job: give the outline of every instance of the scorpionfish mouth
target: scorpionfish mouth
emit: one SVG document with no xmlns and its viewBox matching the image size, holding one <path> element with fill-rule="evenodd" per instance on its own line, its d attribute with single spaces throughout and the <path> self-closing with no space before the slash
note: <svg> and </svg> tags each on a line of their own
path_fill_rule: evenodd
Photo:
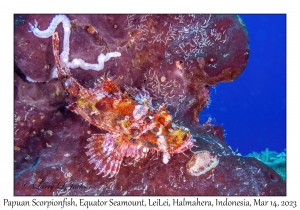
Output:
<svg viewBox="0 0 300 210">
<path fill-rule="evenodd" d="M 194 146 L 194 142 L 197 140 L 193 139 L 192 135 L 189 132 L 186 136 L 185 134 L 185 139 L 183 139 L 183 141 L 184 143 L 180 146 L 172 151 L 171 153 L 182 153 L 187 150 L 193 147 Z"/>
</svg>

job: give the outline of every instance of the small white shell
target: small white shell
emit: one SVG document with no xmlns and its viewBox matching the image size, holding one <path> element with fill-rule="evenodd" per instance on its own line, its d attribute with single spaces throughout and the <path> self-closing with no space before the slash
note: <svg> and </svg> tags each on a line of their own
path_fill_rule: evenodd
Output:
<svg viewBox="0 0 300 210">
<path fill-rule="evenodd" d="M 199 175 L 204 174 L 208 171 L 214 168 L 218 165 L 219 162 L 218 157 L 205 150 L 201 151 L 197 151 L 192 157 L 187 164 L 187 172 L 193 176 L 201 176 Z"/>
</svg>

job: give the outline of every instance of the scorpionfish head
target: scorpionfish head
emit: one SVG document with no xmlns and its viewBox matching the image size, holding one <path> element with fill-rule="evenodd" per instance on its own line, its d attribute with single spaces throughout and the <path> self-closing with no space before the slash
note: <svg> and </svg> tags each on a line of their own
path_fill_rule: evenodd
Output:
<svg viewBox="0 0 300 210">
<path fill-rule="evenodd" d="M 172 153 L 181 153 L 190 148 L 193 147 L 195 141 L 192 137 L 191 133 L 190 132 L 187 128 L 181 126 L 177 126 L 172 123 L 172 118 L 170 114 L 167 110 L 163 109 L 160 109 L 154 116 L 153 122 L 150 126 L 150 130 L 154 131 L 156 133 L 157 141 L 158 148 L 163 152 Z"/>
<path fill-rule="evenodd" d="M 195 141 L 192 137 L 189 130 L 188 129 L 181 126 L 175 126 L 174 128 L 170 129 L 166 136 L 167 143 L 168 149 L 166 150 L 170 153 L 181 153 L 188 149 L 192 148 L 194 145 L 194 141 Z"/>
</svg>

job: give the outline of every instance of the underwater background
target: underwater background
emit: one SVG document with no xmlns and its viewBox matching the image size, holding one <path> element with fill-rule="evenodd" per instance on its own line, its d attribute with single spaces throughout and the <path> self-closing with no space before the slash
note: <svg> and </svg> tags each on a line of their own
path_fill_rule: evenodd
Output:
<svg viewBox="0 0 300 210">
<path fill-rule="evenodd" d="M 204 123 L 210 116 L 213 120 L 211 124 L 222 125 L 224 130 L 226 142 L 230 145 L 233 151 L 237 150 L 244 156 L 252 152 L 271 151 L 283 152 L 286 148 L 286 15 L 252 15 L 244 14 L 239 16 L 243 21 L 248 31 L 250 47 L 250 55 L 248 63 L 243 73 L 235 80 L 229 83 L 220 83 L 215 88 L 211 88 L 211 102 L 209 107 L 204 109 L 200 114 L 200 122 Z"/>
<path fill-rule="evenodd" d="M 47 83 L 28 83 L 25 76 L 37 81 L 45 81 L 47 77 L 41 67 L 50 70 L 50 66 L 55 66 L 54 59 L 48 59 L 52 52 L 51 40 L 37 38 L 28 32 L 28 22 L 33 23 L 35 19 L 39 19 L 39 23 L 47 27 L 55 15 L 24 15 L 24 21 L 18 19 L 14 37 L 15 62 L 14 69 L 14 120 L 14 195 L 158 195 L 277 195 L 286 195 L 285 170 L 285 125 L 285 48 L 280 49 L 277 38 L 284 36 L 285 30 L 280 33 L 267 31 L 278 27 L 280 22 L 263 15 L 260 21 L 256 15 L 242 17 L 249 31 L 250 49 L 250 59 L 246 68 L 236 81 L 222 84 L 212 89 L 212 102 L 210 107 L 200 114 L 202 125 L 208 118 L 217 119 L 211 123 L 223 126 L 226 134 L 225 139 L 234 151 L 239 150 L 243 157 L 232 151 L 223 140 L 219 130 L 212 131 L 215 127 L 208 124 L 202 128 L 195 123 L 188 128 L 196 133 L 195 147 L 184 154 L 172 155 L 171 164 L 162 164 L 161 155 L 149 155 L 137 162 L 133 159 L 126 158 L 117 176 L 113 179 L 97 176 L 93 164 L 86 156 L 87 140 L 94 134 L 99 133 L 99 128 L 92 126 L 75 113 L 68 111 L 65 107 L 65 91 L 58 80 L 52 80 Z M 131 48 L 133 54 L 128 53 L 127 43 L 131 38 L 126 30 L 121 30 L 122 36 L 115 29 L 115 24 L 111 22 L 108 15 L 67 15 L 64 19 L 72 20 L 75 28 L 72 33 L 72 49 L 77 56 L 85 60 L 93 54 L 98 55 L 100 50 L 92 46 L 107 46 L 99 43 L 101 33 L 97 32 L 96 39 L 86 30 L 96 23 L 92 31 L 103 31 L 107 40 L 114 36 L 121 37 L 110 42 L 110 49 L 116 49 L 120 39 L 122 44 L 120 50 L 123 59 L 115 59 L 115 65 L 106 65 L 106 71 L 123 78 L 123 85 L 130 82 L 134 74 L 137 88 L 146 83 L 150 89 L 155 74 L 160 88 L 165 80 L 158 76 L 164 56 L 153 56 L 144 63 L 155 69 L 141 68 L 131 59 L 137 55 L 140 46 L 144 46 L 143 53 L 155 49 L 163 55 L 167 51 L 169 46 L 179 46 L 171 42 L 167 46 L 157 42 L 151 45 L 144 44 L 144 40 L 136 41 L 137 48 Z M 154 21 L 158 21 L 156 36 L 169 31 L 160 20 L 164 18 L 175 24 L 178 31 L 185 31 L 185 23 L 195 18 L 190 27 L 195 27 L 200 22 L 215 26 L 222 18 L 215 16 L 182 16 L 178 15 L 164 16 L 153 15 L 148 17 L 145 27 L 150 30 Z M 246 63 L 245 56 L 238 56 L 249 52 L 245 31 L 236 16 L 228 15 L 227 19 L 234 23 L 229 25 L 228 36 L 232 42 L 229 56 L 244 67 Z M 75 78 L 87 87 L 93 87 L 96 79 L 101 77 L 101 72 L 79 70 L 73 70 Z M 23 183 L 44 183 L 70 183 L 85 187 L 78 189 L 63 188 L 41 190 L 30 187 Z M 123 29 L 129 24 L 125 20 L 132 15 L 119 15 L 115 17 L 121 21 L 116 28 Z M 191 175 L 191 168 L 196 164 L 197 170 L 213 169 L 209 172 L 198 176 Z M 190 120 L 190 116 L 184 114 L 191 102 L 183 99 L 187 106 L 182 106 L 180 118 Z M 136 15 L 133 27 L 138 28 L 145 15 Z M 214 161 L 216 170 L 206 164 L 202 166 L 203 160 Z M 105 164 L 101 170 L 111 170 L 114 166 Z M 194 91 L 200 92 L 196 87 L 185 92 L 190 96 Z M 171 94 L 174 89 L 180 93 L 180 88 L 185 86 L 174 85 Z M 29 59 L 33 51 L 39 59 Z M 267 21 L 276 22 L 269 30 Z M 126 62 L 132 70 L 123 71 Z M 147 39 L 154 38 L 153 34 L 144 35 Z M 280 143 L 284 146 L 277 148 L 271 146 Z M 214 57 L 208 54 L 210 63 L 214 61 Z M 194 70 L 203 69 L 203 58 L 200 66 Z M 161 97 L 162 102 L 167 101 L 170 97 Z M 215 31 L 212 29 L 210 38 L 214 38 Z M 176 67 L 180 61 L 176 60 L 172 67 Z M 256 158 L 244 157 L 250 153 Z M 181 42 L 187 43 L 190 39 L 182 39 Z M 108 158 L 116 159 L 115 153 Z M 192 31 L 187 33 L 195 37 Z M 161 90 L 158 96 L 164 96 Z M 207 92 L 203 91 L 203 95 L 207 97 Z M 57 28 L 62 34 L 62 27 Z M 192 117 L 197 122 L 197 115 Z M 189 80 L 181 80 L 186 84 Z M 195 157 L 201 161 L 193 161 Z M 128 182 L 128 175 L 132 181 Z M 282 62 L 282 67 L 277 63 Z M 200 81 L 193 80 L 196 84 Z M 146 76 L 140 79 L 140 75 Z M 193 79 L 193 76 L 185 78 Z M 278 82 L 277 76 L 282 83 Z M 279 135 L 280 130 L 283 135 Z"/>
</svg>

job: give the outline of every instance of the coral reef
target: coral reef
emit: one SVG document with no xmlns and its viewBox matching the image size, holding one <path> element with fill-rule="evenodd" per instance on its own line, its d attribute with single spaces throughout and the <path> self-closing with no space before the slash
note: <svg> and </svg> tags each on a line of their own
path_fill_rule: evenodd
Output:
<svg viewBox="0 0 300 210">
<path fill-rule="evenodd" d="M 71 70 L 72 76 L 82 85 L 87 88 L 92 88 L 99 79 L 104 77 L 112 79 L 123 92 L 128 87 L 145 88 L 150 94 L 154 106 L 164 103 L 171 114 L 176 124 L 188 127 L 196 142 L 193 151 L 207 151 L 218 158 L 219 163 L 216 167 L 199 176 L 192 176 L 188 173 L 186 165 L 193 155 L 192 151 L 187 151 L 183 154 L 173 154 L 168 164 L 162 163 L 160 153 L 150 155 L 139 160 L 129 157 L 125 158 L 117 176 L 110 178 L 99 176 L 88 161 L 86 145 L 89 138 L 94 134 L 106 132 L 86 122 L 82 117 L 71 112 L 66 108 L 65 91 L 58 79 L 52 79 L 55 60 L 52 51 L 51 38 L 41 39 L 28 32 L 30 24 L 36 19 L 41 30 L 46 29 L 55 15 L 22 15 L 22 20 L 15 25 L 14 47 L 15 55 L 14 93 L 15 127 L 14 143 L 15 179 L 15 195 L 286 195 L 286 185 L 280 176 L 270 168 L 254 158 L 246 158 L 234 153 L 224 140 L 222 127 L 208 124 L 200 125 L 198 121 L 198 114 L 209 102 L 209 87 L 223 81 L 231 81 L 237 78 L 245 68 L 249 54 L 248 38 L 242 21 L 235 15 L 67 15 L 71 22 L 70 49 L 70 60 L 80 58 L 89 63 L 96 63 L 99 53 L 120 52 L 120 57 L 112 58 L 106 62 L 103 71 L 86 71 L 79 68 Z M 61 38 L 64 34 L 63 29 L 59 24 L 57 30 Z"/>
<path fill-rule="evenodd" d="M 284 151 L 279 153 L 275 151 L 269 151 L 269 149 L 267 147 L 266 150 L 259 153 L 255 152 L 249 153 L 251 154 L 246 155 L 246 157 L 253 157 L 259 160 L 270 167 L 275 171 L 281 176 L 283 180 L 286 180 L 286 153 L 285 149 Z"/>
</svg>

